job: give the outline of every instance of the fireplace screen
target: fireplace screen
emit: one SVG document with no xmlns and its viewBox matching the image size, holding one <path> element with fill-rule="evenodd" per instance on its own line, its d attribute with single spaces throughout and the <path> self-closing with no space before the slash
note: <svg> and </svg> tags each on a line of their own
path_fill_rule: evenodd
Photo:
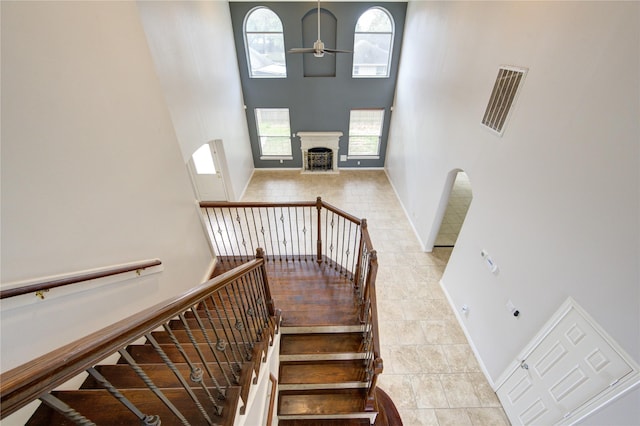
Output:
<svg viewBox="0 0 640 426">
<path fill-rule="evenodd" d="M 313 171 L 325 171 L 333 169 L 333 153 L 332 149 L 324 147 L 316 147 L 308 149 L 305 153 L 305 160 L 306 170 Z"/>
</svg>

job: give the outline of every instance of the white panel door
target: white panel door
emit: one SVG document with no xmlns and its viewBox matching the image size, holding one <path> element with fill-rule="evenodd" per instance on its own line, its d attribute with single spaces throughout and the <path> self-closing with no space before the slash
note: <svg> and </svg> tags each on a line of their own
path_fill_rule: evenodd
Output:
<svg viewBox="0 0 640 426">
<path fill-rule="evenodd" d="M 607 341 L 575 307 L 570 307 L 539 343 L 533 348 L 520 365 L 499 388 L 497 393 L 510 420 L 516 424 L 555 424 L 570 416 L 572 412 L 582 406 L 617 382 L 634 369 Z"/>
<path fill-rule="evenodd" d="M 193 155 L 189 162 L 188 166 L 199 202 L 200 201 L 227 201 L 227 196 L 224 181 L 220 165 L 216 153 L 215 145 L 208 143 L 204 143 Z"/>
</svg>

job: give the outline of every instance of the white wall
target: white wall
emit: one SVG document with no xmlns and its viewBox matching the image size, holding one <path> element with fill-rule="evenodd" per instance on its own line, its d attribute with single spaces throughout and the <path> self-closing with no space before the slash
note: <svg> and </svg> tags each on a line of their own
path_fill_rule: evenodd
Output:
<svg viewBox="0 0 640 426">
<path fill-rule="evenodd" d="M 161 258 L 165 271 L 151 276 L 102 287 L 99 291 L 47 299 L 36 305 L 21 309 L 2 309 L 1 336 L 2 372 L 26 361 L 202 282 L 211 260 L 187 174 L 135 3 L 127 2 L 1 2 L 2 10 L 2 182 L 1 207 L 2 242 L 1 265 L 3 285 L 22 280 L 153 258 Z"/>
<path fill-rule="evenodd" d="M 170 1 L 139 1 L 138 6 L 150 48 L 176 130 L 185 163 L 193 152 L 204 143 L 216 139 L 223 141 L 230 179 L 227 184 L 231 200 L 239 200 L 253 172 L 253 164 L 231 24 L 228 2 Z"/>
<path fill-rule="evenodd" d="M 640 158 L 639 99 L 640 5 L 636 2 L 409 2 L 399 77 L 386 166 L 391 179 L 422 241 L 427 242 L 437 230 L 433 226 L 448 172 L 459 167 L 469 175 L 474 199 L 442 282 L 457 308 L 466 303 L 471 309 L 463 323 L 481 357 L 491 380 L 495 380 L 567 296 L 573 296 L 636 361 L 640 361 L 640 228 Z M 497 137 L 479 125 L 500 64 L 530 68 L 504 137 Z M 607 409 L 624 425 L 640 422 L 640 392 Z M 496 277 L 489 272 L 479 255 L 486 248 L 501 269 Z M 504 305 L 510 298 L 521 312 L 519 319 L 512 317 Z"/>
</svg>

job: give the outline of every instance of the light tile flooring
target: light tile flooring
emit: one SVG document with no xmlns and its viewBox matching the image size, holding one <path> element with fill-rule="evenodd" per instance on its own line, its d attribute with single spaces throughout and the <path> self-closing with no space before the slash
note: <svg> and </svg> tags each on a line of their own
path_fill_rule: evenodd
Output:
<svg viewBox="0 0 640 426">
<path fill-rule="evenodd" d="M 467 174 L 461 171 L 457 174 L 453 185 L 440 229 L 435 241 L 434 245 L 439 246 L 454 246 L 464 221 L 472 199 L 472 190 Z"/>
<path fill-rule="evenodd" d="M 373 243 L 378 252 L 379 266 L 377 289 L 381 340 L 384 371 L 378 383 L 393 399 L 406 426 L 439 425 L 509 425 L 508 421 L 497 398 L 487 382 L 441 289 L 439 282 L 451 252 L 451 248 L 435 249 L 431 254 L 423 252 L 386 176 L 383 171 L 342 171 L 336 175 L 301 174 L 297 171 L 266 171 L 256 170 L 242 201 L 313 201 L 317 196 L 343 210 L 361 218 L 367 218 Z"/>
</svg>

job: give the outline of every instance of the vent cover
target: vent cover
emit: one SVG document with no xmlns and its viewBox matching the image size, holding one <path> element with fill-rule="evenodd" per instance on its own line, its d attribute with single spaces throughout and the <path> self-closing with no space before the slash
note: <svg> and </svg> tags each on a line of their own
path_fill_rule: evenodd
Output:
<svg viewBox="0 0 640 426">
<path fill-rule="evenodd" d="M 481 123 L 501 135 L 504 134 L 505 124 L 518 91 L 521 84 L 524 79 L 527 69 L 523 68 L 510 67 L 502 66 L 499 70 L 491 96 Z"/>
</svg>

